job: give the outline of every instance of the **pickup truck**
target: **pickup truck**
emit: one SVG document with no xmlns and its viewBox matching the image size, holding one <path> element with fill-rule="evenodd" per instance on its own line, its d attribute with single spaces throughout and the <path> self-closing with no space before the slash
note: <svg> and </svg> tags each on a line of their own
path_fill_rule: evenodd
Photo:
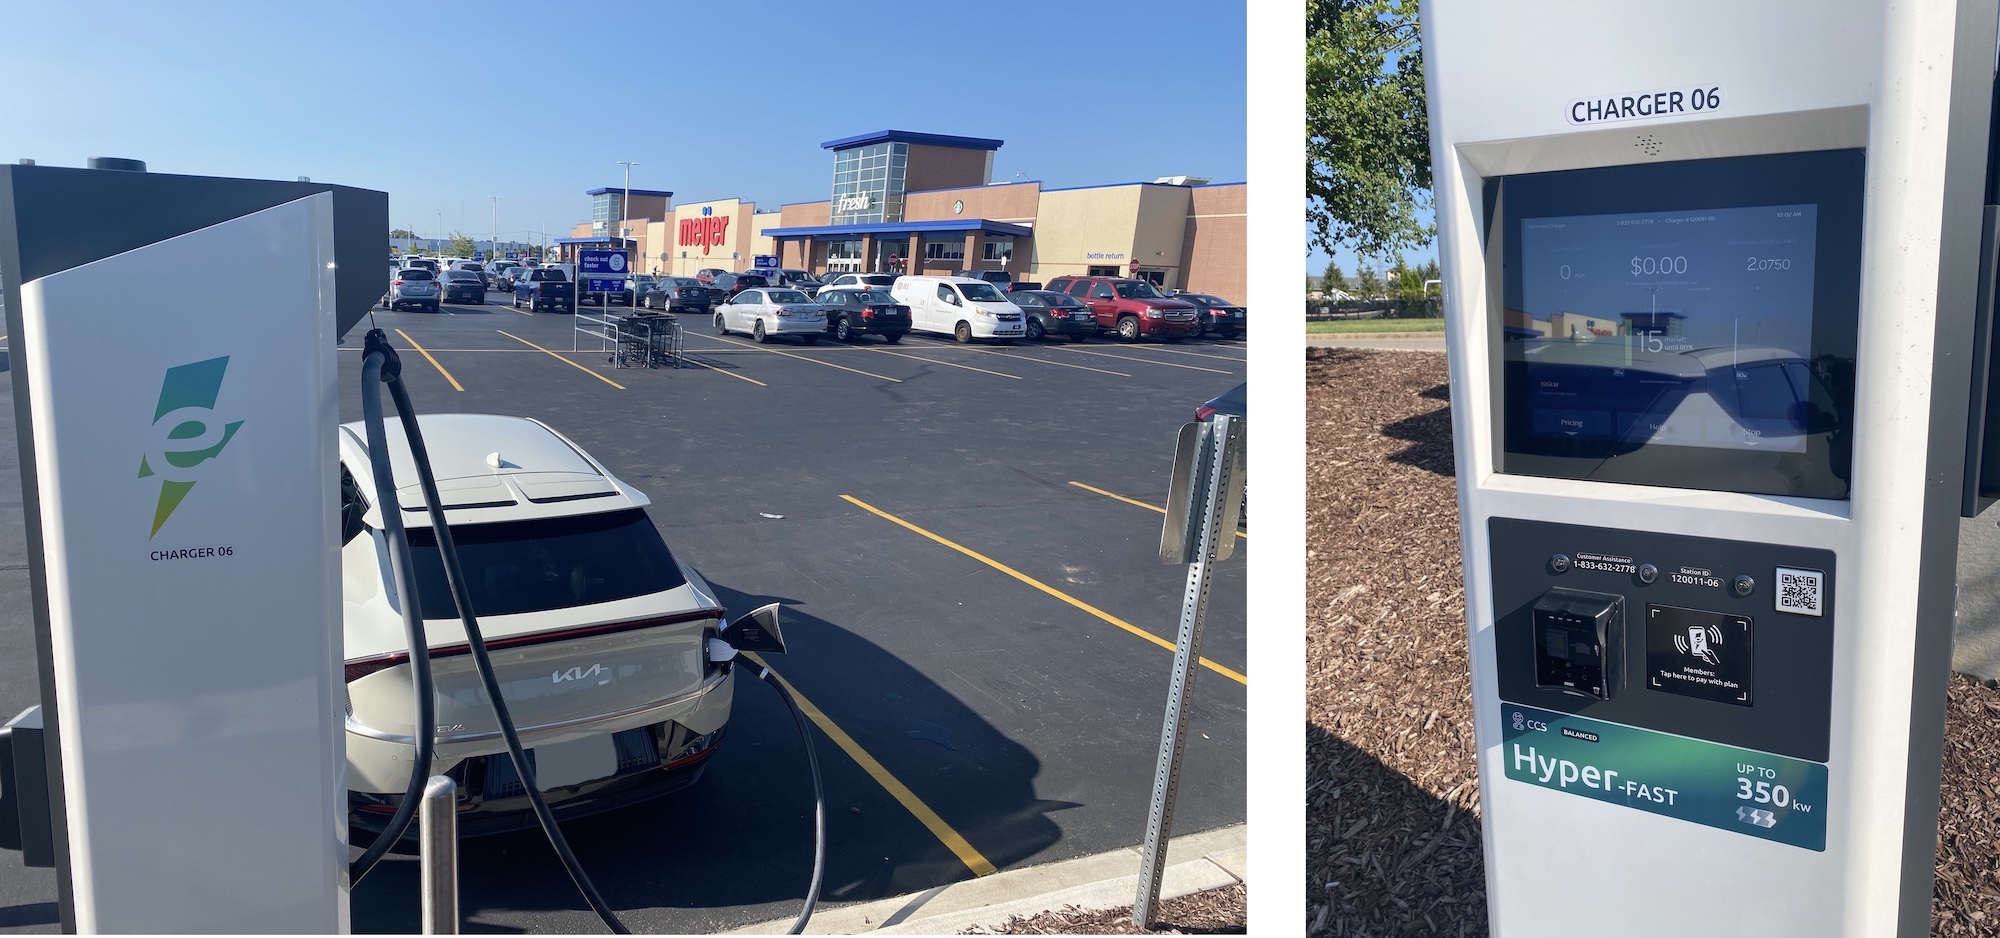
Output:
<svg viewBox="0 0 2000 938">
<path fill-rule="evenodd" d="M 1066 293 L 1092 308 L 1100 328 L 1115 330 L 1120 340 L 1136 343 L 1148 335 L 1169 343 L 1176 343 L 1199 332 L 1198 309 L 1195 304 L 1163 294 L 1149 281 L 1137 279 L 1064 275 L 1047 282 L 1046 290 Z"/>
<path fill-rule="evenodd" d="M 545 307 L 558 308 L 566 312 L 575 313 L 575 284 L 568 280 L 564 272 L 553 267 L 539 267 L 524 271 L 514 285 L 513 306 L 517 309 L 526 301 L 531 311 L 537 311 Z"/>
</svg>

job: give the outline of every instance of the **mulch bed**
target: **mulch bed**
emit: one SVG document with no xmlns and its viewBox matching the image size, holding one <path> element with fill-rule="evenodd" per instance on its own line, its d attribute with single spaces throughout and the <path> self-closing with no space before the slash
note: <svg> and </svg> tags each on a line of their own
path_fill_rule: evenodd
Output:
<svg viewBox="0 0 2000 938">
<path fill-rule="evenodd" d="M 1311 936 L 1487 935 L 1478 781 L 1475 767 L 1446 364 L 1443 353 L 1309 348 L 1306 379 L 1307 597 L 1307 872 L 1305 922 Z M 2000 746 L 2000 689 L 1956 673 L 1949 688 L 1933 932 L 1942 936 L 2000 935 L 2000 779 L 1992 769 Z"/>
<path fill-rule="evenodd" d="M 1201 892 L 1161 902 L 1152 931 L 1133 926 L 1131 906 L 1111 910 L 1083 911 L 1073 906 L 1028 917 L 1016 916 L 994 929 L 975 928 L 964 934 L 1005 934 L 1028 935 L 1059 934 L 1246 934 L 1246 886 L 1240 884 Z"/>
</svg>

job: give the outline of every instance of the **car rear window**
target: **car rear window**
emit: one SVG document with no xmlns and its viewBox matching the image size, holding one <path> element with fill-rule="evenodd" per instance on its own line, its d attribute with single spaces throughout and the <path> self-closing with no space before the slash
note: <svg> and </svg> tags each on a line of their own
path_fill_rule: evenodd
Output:
<svg viewBox="0 0 2000 938">
<path fill-rule="evenodd" d="M 534 281 L 563 281 L 567 279 L 561 270 L 537 268 L 530 271 L 529 280 Z"/>
<path fill-rule="evenodd" d="M 483 279 L 480 274 L 471 271 L 461 270 L 452 270 L 445 273 L 445 279 L 452 281 L 482 281 Z"/>
<path fill-rule="evenodd" d="M 873 290 L 869 291 L 858 291 L 852 292 L 856 299 L 866 304 L 896 304 L 896 300 L 885 291 Z"/>
<path fill-rule="evenodd" d="M 433 279 L 432 272 L 424 268 L 407 268 L 398 272 L 399 279 L 417 281 L 427 281 Z"/>
<path fill-rule="evenodd" d="M 735 283 L 748 286 L 756 286 L 760 287 L 769 285 L 768 280 L 762 276 L 750 274 L 742 274 L 737 276 Z"/>
<path fill-rule="evenodd" d="M 518 614 L 606 602 L 670 590 L 687 583 L 663 539 L 641 509 L 629 510 L 512 522 L 453 526 L 452 535 L 476 615 L 483 616 Z M 425 619 L 457 619 L 458 611 L 447 582 L 433 529 L 413 526 L 407 530 Z"/>
</svg>

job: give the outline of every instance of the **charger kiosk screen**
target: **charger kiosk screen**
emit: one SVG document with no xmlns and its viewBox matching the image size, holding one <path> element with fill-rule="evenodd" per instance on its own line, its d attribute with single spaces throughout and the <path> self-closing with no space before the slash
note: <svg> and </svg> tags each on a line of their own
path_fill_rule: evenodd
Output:
<svg viewBox="0 0 2000 938">
<path fill-rule="evenodd" d="M 1819 498 L 1846 498 L 1859 254 L 1860 152 L 1837 151 L 1594 169 L 1501 178 L 1488 191 L 1500 224 L 1501 320 L 1501 470 L 1521 474 Z"/>
</svg>

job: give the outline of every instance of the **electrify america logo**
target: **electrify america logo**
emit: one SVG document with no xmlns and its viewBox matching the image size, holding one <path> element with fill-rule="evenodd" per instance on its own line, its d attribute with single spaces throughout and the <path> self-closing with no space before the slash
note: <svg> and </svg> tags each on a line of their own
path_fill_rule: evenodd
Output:
<svg viewBox="0 0 2000 938">
<path fill-rule="evenodd" d="M 239 420 L 218 425 L 214 409 L 229 359 L 225 356 L 169 368 L 166 372 L 138 475 L 139 479 L 159 478 L 161 483 L 149 540 L 159 531 L 197 482 L 198 466 L 219 455 L 244 422 Z"/>
</svg>

